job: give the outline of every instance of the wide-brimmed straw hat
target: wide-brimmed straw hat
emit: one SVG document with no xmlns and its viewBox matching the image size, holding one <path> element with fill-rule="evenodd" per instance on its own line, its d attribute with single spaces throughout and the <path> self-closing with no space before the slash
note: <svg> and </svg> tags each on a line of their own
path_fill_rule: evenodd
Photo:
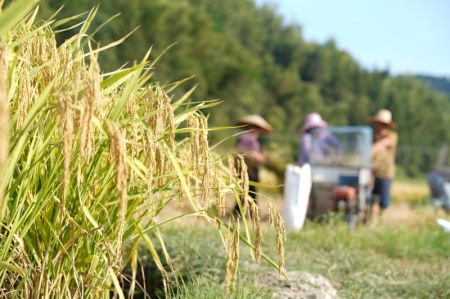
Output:
<svg viewBox="0 0 450 299">
<path fill-rule="evenodd" d="M 316 128 L 322 128 L 327 126 L 327 122 L 323 120 L 320 114 L 318 113 L 310 113 L 306 116 L 304 124 L 301 131 L 302 131 L 302 133 L 306 132 L 311 129 Z"/>
<path fill-rule="evenodd" d="M 244 117 L 243 117 L 236 122 L 236 124 L 240 126 L 245 125 L 250 125 L 258 127 L 262 129 L 267 132 L 271 132 L 273 129 L 272 127 L 265 119 L 258 115 L 254 114 L 255 115 L 248 115 Z"/>
<path fill-rule="evenodd" d="M 386 125 L 391 128 L 395 128 L 397 126 L 396 122 L 392 120 L 392 112 L 389 110 L 385 109 L 381 109 L 377 111 L 377 113 L 372 117 L 370 117 L 370 121 L 373 123 L 380 123 Z"/>
</svg>

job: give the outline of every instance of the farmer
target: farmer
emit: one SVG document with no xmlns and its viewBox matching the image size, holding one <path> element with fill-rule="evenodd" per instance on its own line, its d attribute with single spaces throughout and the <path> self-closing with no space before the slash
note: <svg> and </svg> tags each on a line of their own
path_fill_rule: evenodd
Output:
<svg viewBox="0 0 450 299">
<path fill-rule="evenodd" d="M 374 142 L 372 147 L 373 174 L 375 179 L 372 193 L 371 208 L 371 220 L 374 221 L 378 213 L 378 206 L 379 206 L 383 212 L 390 204 L 390 192 L 392 180 L 395 174 L 395 157 L 397 145 L 397 134 L 392 129 L 396 128 L 396 124 L 392 119 L 392 112 L 386 109 L 381 109 L 370 119 L 374 129 Z"/>
<path fill-rule="evenodd" d="M 304 124 L 301 130 L 300 141 L 299 166 L 302 166 L 307 163 L 316 162 L 323 162 L 327 159 L 333 158 L 333 154 L 337 154 L 339 156 L 342 152 L 342 147 L 338 140 L 331 134 L 327 128 L 327 124 L 318 113 L 311 113 L 306 116 Z"/>
<path fill-rule="evenodd" d="M 237 152 L 243 155 L 246 163 L 248 176 L 250 181 L 257 182 L 259 181 L 259 165 L 266 163 L 266 158 L 262 152 L 262 148 L 259 139 L 261 135 L 268 133 L 272 131 L 272 127 L 265 119 L 258 115 L 249 115 L 240 119 L 237 123 L 237 125 L 242 126 L 243 133 L 238 136 L 235 148 Z M 249 185 L 249 194 L 255 201 L 256 197 L 256 187 L 253 185 Z M 239 213 L 239 207 L 236 203 L 234 210 L 235 213 Z"/>
</svg>

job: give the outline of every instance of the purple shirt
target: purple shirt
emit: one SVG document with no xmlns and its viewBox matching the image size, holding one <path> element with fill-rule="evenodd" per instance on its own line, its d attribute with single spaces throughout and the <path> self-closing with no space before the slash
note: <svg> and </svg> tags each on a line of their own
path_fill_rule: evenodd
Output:
<svg viewBox="0 0 450 299">
<path fill-rule="evenodd" d="M 251 132 L 244 132 L 237 137 L 236 150 L 241 153 L 245 154 L 245 152 L 254 151 L 261 152 L 261 145 L 256 135 Z M 250 181 L 259 181 L 258 164 L 255 160 L 250 160 L 248 156 L 244 158 L 247 165 L 247 170 Z"/>
<path fill-rule="evenodd" d="M 342 147 L 339 141 L 331 134 L 327 128 L 315 128 L 301 135 L 300 146 L 299 161 L 300 167 L 307 163 L 316 162 L 316 163 L 322 161 L 327 155 L 330 149 L 333 149 L 337 151 L 340 156 L 342 153 Z M 310 161 L 313 157 L 315 161 Z"/>
<path fill-rule="evenodd" d="M 256 135 L 250 132 L 244 132 L 237 137 L 236 148 L 239 152 L 252 151 L 262 152 L 261 151 L 261 145 L 259 141 L 258 140 Z"/>
<path fill-rule="evenodd" d="M 310 156 L 312 145 L 312 137 L 310 133 L 305 133 L 301 135 L 300 142 L 299 165 L 302 166 L 305 164 L 310 162 Z"/>
</svg>

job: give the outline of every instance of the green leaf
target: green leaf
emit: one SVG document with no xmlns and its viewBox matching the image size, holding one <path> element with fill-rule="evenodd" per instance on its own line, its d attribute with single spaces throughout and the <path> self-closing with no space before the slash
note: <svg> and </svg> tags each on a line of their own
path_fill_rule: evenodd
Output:
<svg viewBox="0 0 450 299">
<path fill-rule="evenodd" d="M 135 71 L 145 66 L 146 62 L 142 62 L 142 63 L 136 65 L 132 67 L 122 70 L 119 72 L 113 74 L 109 77 L 107 79 L 103 80 L 101 84 L 101 88 L 104 89 L 109 87 L 118 81 L 125 78 L 131 74 Z"/>
<path fill-rule="evenodd" d="M 21 273 L 25 273 L 25 271 L 21 268 L 10 264 L 6 262 L 0 261 L 0 269 L 6 269 L 10 271 Z"/>
<path fill-rule="evenodd" d="M 109 267 L 108 271 L 113 283 L 116 290 L 118 294 L 120 299 L 125 299 L 125 297 L 121 288 L 120 285 L 119 281 L 116 275 L 111 267 Z"/>
<path fill-rule="evenodd" d="M 140 85 L 139 82 L 141 77 L 141 73 L 149 54 L 149 51 L 142 61 L 139 67 L 135 70 L 134 69 L 134 73 L 132 77 L 126 86 L 121 96 L 118 100 L 117 104 L 114 107 L 109 118 L 109 119 L 113 121 L 117 121 L 118 120 L 120 115 L 128 100 L 132 93 L 138 89 Z"/>
<path fill-rule="evenodd" d="M 19 22 L 25 17 L 36 4 L 38 0 L 20 0 L 14 2 L 5 10 L 0 13 L 0 36 L 2 37 L 8 32 Z"/>
</svg>

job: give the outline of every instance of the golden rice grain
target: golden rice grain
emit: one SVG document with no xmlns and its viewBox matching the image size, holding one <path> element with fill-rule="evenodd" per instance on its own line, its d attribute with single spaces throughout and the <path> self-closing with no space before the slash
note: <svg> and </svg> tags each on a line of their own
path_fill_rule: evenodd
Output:
<svg viewBox="0 0 450 299">
<path fill-rule="evenodd" d="M 219 177 L 218 172 L 214 173 L 214 181 L 215 195 L 216 203 L 215 201 L 216 211 L 219 216 L 220 217 L 224 216 L 225 212 L 225 200 L 224 195 L 222 191 L 222 185 L 221 180 Z"/>
<path fill-rule="evenodd" d="M 35 101 L 37 93 L 36 88 L 32 81 L 31 76 L 22 76 L 18 82 L 18 95 L 21 100 L 18 104 L 19 113 L 17 122 L 16 123 L 16 128 L 19 129 L 22 125 L 28 112 L 29 106 Z M 31 70 L 29 64 L 24 63 L 22 66 L 22 72 L 29 73 Z"/>
<path fill-rule="evenodd" d="M 246 164 L 243 156 L 239 155 L 239 169 L 240 171 L 239 176 L 241 179 L 242 189 L 242 193 L 241 197 L 243 201 L 243 215 L 246 215 L 246 213 L 248 209 L 248 203 L 250 199 L 248 193 L 249 195 L 249 180 L 247 166 Z"/>
<path fill-rule="evenodd" d="M 189 116 L 188 121 L 188 125 L 190 129 L 191 134 L 190 141 L 190 164 L 195 166 L 194 167 L 195 174 L 197 177 L 199 170 L 199 153 L 200 143 L 199 124 L 199 120 L 196 115 L 197 114 L 193 114 Z"/>
<path fill-rule="evenodd" d="M 61 98 L 59 101 L 59 112 L 60 118 L 63 123 L 63 144 L 64 166 L 64 180 L 63 195 L 61 199 L 60 207 L 60 211 L 61 215 L 64 212 L 65 208 L 67 192 L 70 180 L 70 171 L 71 173 L 70 164 L 72 151 L 74 130 L 73 123 L 73 112 L 71 106 L 71 97 L 67 98 Z"/>
<path fill-rule="evenodd" d="M 239 257 L 239 220 L 232 217 L 230 221 L 227 238 L 227 249 L 226 247 L 227 259 L 226 271 L 225 282 L 225 293 L 228 294 L 233 287 L 235 287 L 237 280 Z"/>
<path fill-rule="evenodd" d="M 125 159 L 126 159 L 126 147 L 125 140 L 119 128 L 115 125 L 109 122 L 107 125 L 110 137 L 111 143 L 111 148 L 113 153 L 113 157 L 116 165 L 117 171 L 117 188 L 119 192 L 119 200 L 118 221 L 117 244 L 117 265 L 120 266 L 121 261 L 122 241 L 125 228 L 126 220 L 125 221 L 127 206 L 127 171 Z"/>
<path fill-rule="evenodd" d="M 156 162 L 156 139 L 155 135 L 151 132 L 147 132 L 146 158 L 147 164 L 148 173 L 147 178 L 147 185 L 149 194 L 153 193 L 152 192 L 153 184 L 153 179 L 155 170 Z"/>
<path fill-rule="evenodd" d="M 92 157 L 94 150 L 94 136 L 92 119 L 93 119 L 95 107 L 95 103 L 100 101 L 101 93 L 100 86 L 101 80 L 99 68 L 96 57 L 91 55 L 91 63 L 89 71 L 86 75 L 87 75 L 86 90 L 83 113 L 82 117 L 81 134 L 80 146 L 81 152 L 84 158 L 88 158 Z"/>
<path fill-rule="evenodd" d="M 237 159 L 233 156 L 231 154 L 228 158 L 228 174 L 229 182 L 230 186 L 234 186 L 234 185 L 236 182 L 237 175 L 235 162 L 236 160 Z"/>
<path fill-rule="evenodd" d="M 279 272 L 280 274 L 284 272 L 285 262 L 284 253 L 285 231 L 283 219 L 278 209 L 274 207 L 271 205 L 269 205 L 269 209 L 270 221 L 275 230 L 276 234 L 276 246 L 277 252 L 279 259 L 278 264 L 279 268 Z"/>
<path fill-rule="evenodd" d="M 208 129 L 207 118 L 201 114 L 197 114 L 200 133 L 199 138 L 199 146 L 200 146 L 203 165 L 202 190 L 202 198 L 205 205 L 209 205 L 209 200 L 208 200 L 211 196 L 211 186 L 214 179 L 213 173 L 215 172 L 214 168 L 214 164 L 208 142 Z"/>
<path fill-rule="evenodd" d="M 263 237 L 262 233 L 261 222 L 259 214 L 259 210 L 255 202 L 251 200 L 251 217 L 254 230 L 255 234 L 255 250 L 254 248 L 255 255 L 255 259 L 257 263 L 260 263 L 262 254 L 262 245 Z"/>
</svg>

